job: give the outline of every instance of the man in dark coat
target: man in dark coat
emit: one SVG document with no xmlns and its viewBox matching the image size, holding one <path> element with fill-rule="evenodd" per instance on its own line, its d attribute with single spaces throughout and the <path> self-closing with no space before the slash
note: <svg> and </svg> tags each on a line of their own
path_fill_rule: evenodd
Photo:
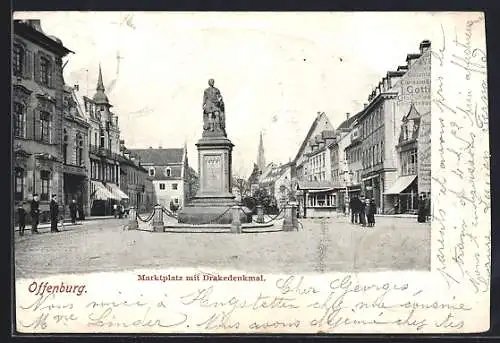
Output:
<svg viewBox="0 0 500 343">
<path fill-rule="evenodd" d="M 33 194 L 33 200 L 31 201 L 30 208 L 30 213 L 32 226 L 31 231 L 32 233 L 37 234 L 39 233 L 38 229 L 39 219 L 40 210 L 39 209 L 39 201 L 38 194 Z"/>
<path fill-rule="evenodd" d="M 74 224 L 76 223 L 77 213 L 77 204 L 75 199 L 72 199 L 72 201 L 69 206 L 70 214 L 72 223 Z"/>
<path fill-rule="evenodd" d="M 20 236 L 23 236 L 24 234 L 25 227 L 26 223 L 26 215 L 27 213 L 25 209 L 24 208 L 24 202 L 22 202 L 18 207 L 17 214 L 18 212 L 18 216 L 19 232 Z"/>
<path fill-rule="evenodd" d="M 363 196 L 360 200 L 359 198 L 359 212 L 360 222 L 362 226 L 366 226 L 366 203 L 364 198 Z"/>
<path fill-rule="evenodd" d="M 425 209 L 425 200 L 423 196 L 424 195 L 420 195 L 418 202 L 418 212 L 417 221 L 420 223 L 424 223 L 426 218 Z"/>
<path fill-rule="evenodd" d="M 51 232 L 60 232 L 57 228 L 58 219 L 59 213 L 59 205 L 57 201 L 57 196 L 53 194 L 50 204 L 50 216 L 51 228 Z"/>
<path fill-rule="evenodd" d="M 355 224 L 355 199 L 356 198 L 352 197 L 349 202 L 349 206 L 351 213 L 351 223 Z"/>
</svg>

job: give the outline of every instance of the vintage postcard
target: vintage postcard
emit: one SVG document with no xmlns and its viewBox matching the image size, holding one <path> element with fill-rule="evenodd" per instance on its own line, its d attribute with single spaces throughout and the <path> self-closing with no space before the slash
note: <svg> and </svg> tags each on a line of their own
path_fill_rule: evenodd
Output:
<svg viewBox="0 0 500 343">
<path fill-rule="evenodd" d="M 15 286 L 13 293 L 14 328 L 18 334 L 82 333 L 477 333 L 489 330 L 491 229 L 487 62 L 484 13 L 476 12 L 338 12 L 223 12 L 21 12 L 13 14 L 12 49 L 13 210 L 15 222 L 12 233 Z"/>
</svg>

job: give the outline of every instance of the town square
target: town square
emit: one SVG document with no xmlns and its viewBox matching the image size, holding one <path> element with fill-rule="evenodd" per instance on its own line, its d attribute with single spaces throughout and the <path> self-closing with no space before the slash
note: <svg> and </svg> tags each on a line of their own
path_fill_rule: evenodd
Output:
<svg viewBox="0 0 500 343">
<path fill-rule="evenodd" d="M 13 33 L 13 193 L 15 269 L 17 279 L 61 274 L 127 271 L 143 268 L 190 267 L 246 270 L 255 273 L 309 273 L 429 270 L 431 257 L 431 43 L 424 31 L 407 39 L 401 34 L 393 37 L 403 45 L 391 45 L 386 64 L 383 50 L 370 64 L 352 52 L 338 53 L 320 44 L 291 40 L 283 33 L 277 41 L 248 33 L 248 45 L 239 52 L 230 46 L 239 40 L 240 29 L 213 29 L 213 36 L 172 16 L 167 24 L 154 15 L 100 14 L 93 19 L 82 13 L 13 20 Z M 94 19 L 95 29 L 80 35 L 78 29 Z M 234 61 L 222 62 L 226 51 L 232 51 Z M 263 50 L 259 56 L 249 56 L 251 48 Z M 67 31 L 62 28 L 72 19 L 75 23 Z M 161 41 L 164 33 L 176 33 Z"/>
</svg>

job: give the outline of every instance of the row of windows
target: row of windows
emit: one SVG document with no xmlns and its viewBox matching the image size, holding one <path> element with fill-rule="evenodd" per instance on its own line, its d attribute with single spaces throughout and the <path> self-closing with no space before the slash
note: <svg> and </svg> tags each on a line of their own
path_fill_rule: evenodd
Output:
<svg viewBox="0 0 500 343">
<path fill-rule="evenodd" d="M 335 206 L 336 204 L 336 195 L 334 194 L 323 194 L 317 195 L 309 194 L 308 197 L 308 203 L 307 203 L 309 207 L 326 207 Z"/>
<path fill-rule="evenodd" d="M 324 153 L 322 153 L 315 156 L 310 159 L 311 169 L 317 169 L 315 168 L 325 167 L 326 163 L 326 154 Z"/>
<path fill-rule="evenodd" d="M 91 161 L 91 179 L 94 179 L 104 181 L 112 182 L 118 184 L 118 173 L 119 171 L 118 166 L 114 165 L 105 164 L 99 163 L 95 161 Z"/>
<path fill-rule="evenodd" d="M 159 189 L 161 190 L 165 190 L 166 188 L 166 184 L 164 183 L 159 183 Z M 178 184 L 176 183 L 172 183 L 171 188 L 173 190 L 177 190 L 178 188 Z"/>
<path fill-rule="evenodd" d="M 363 168 L 370 167 L 371 167 L 378 164 L 383 162 L 384 156 L 384 144 L 385 143 L 381 142 L 377 144 L 370 147 L 366 149 L 362 152 L 362 164 Z"/>
<path fill-rule="evenodd" d="M 412 149 L 410 150 L 405 152 L 400 155 L 401 170 L 401 174 L 404 175 L 413 175 L 417 173 L 417 149 Z"/>
<path fill-rule="evenodd" d="M 74 150 L 75 148 L 75 159 L 71 163 L 80 166 L 84 165 L 83 155 L 84 157 L 84 141 L 82 133 L 77 133 L 76 136 Z M 64 129 L 63 144 L 63 159 L 65 164 L 69 164 L 68 156 L 69 152 L 69 138 L 66 129 Z"/>
<path fill-rule="evenodd" d="M 35 189 L 37 189 L 36 183 L 39 182 L 40 196 L 40 200 L 44 201 L 48 201 L 50 196 L 51 190 L 51 172 L 44 170 L 39 171 L 39 180 L 35 180 Z M 25 196 L 25 170 L 22 168 L 15 168 L 14 173 L 15 173 L 14 184 L 14 195 L 15 201 L 23 201 Z"/>
<path fill-rule="evenodd" d="M 170 167 L 166 167 L 164 170 L 164 174 L 166 177 L 170 177 L 172 176 L 172 172 Z M 156 169 L 154 167 L 150 167 L 148 171 L 150 177 L 151 176 L 155 176 L 156 172 Z"/>
<path fill-rule="evenodd" d="M 378 107 L 375 111 L 372 112 L 369 116 L 365 118 L 361 125 L 361 135 L 363 139 L 367 137 L 378 128 L 382 125 L 383 125 L 383 114 L 382 107 Z"/>
<path fill-rule="evenodd" d="M 49 112 L 41 111 L 39 114 L 39 119 L 34 121 L 34 136 L 35 140 L 45 143 L 50 144 L 51 142 L 51 115 Z M 27 134 L 26 129 L 26 107 L 23 103 L 15 102 L 13 105 L 14 136 L 17 138 L 26 138 Z"/>
<path fill-rule="evenodd" d="M 354 149 L 346 151 L 346 158 L 348 162 L 349 163 L 353 163 L 357 162 L 361 160 L 361 148 L 358 148 Z"/>
<path fill-rule="evenodd" d="M 30 78 L 32 73 L 31 66 L 31 52 L 26 49 L 22 45 L 18 44 L 13 44 L 13 74 L 18 77 L 26 76 Z M 47 57 L 41 56 L 34 60 L 33 66 L 35 71 L 35 77 L 37 77 L 37 81 L 49 87 L 52 85 L 52 81 L 53 63 Z"/>
</svg>

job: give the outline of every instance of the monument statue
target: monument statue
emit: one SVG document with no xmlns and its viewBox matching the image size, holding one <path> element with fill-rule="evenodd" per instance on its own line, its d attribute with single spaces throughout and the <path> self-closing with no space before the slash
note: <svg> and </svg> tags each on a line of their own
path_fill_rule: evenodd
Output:
<svg viewBox="0 0 500 343">
<path fill-rule="evenodd" d="M 211 79 L 208 81 L 209 87 L 205 89 L 203 99 L 203 128 L 204 134 L 207 132 L 211 132 L 218 133 L 222 132 L 223 135 L 226 136 L 225 127 L 225 110 L 222 95 L 219 89 L 214 86 L 214 79 Z"/>
</svg>

